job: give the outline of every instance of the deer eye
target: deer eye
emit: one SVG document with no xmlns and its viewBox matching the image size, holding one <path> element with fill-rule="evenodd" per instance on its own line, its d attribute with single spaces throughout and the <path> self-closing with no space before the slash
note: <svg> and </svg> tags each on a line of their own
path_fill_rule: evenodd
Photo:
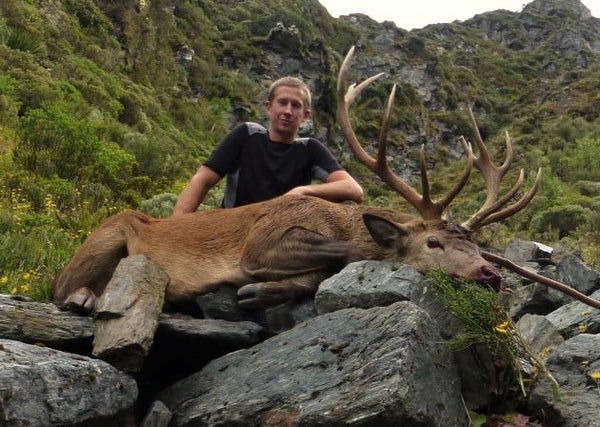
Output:
<svg viewBox="0 0 600 427">
<path fill-rule="evenodd" d="M 437 237 L 432 236 L 427 239 L 427 246 L 430 248 L 443 248 L 442 244 L 440 242 Z"/>
</svg>

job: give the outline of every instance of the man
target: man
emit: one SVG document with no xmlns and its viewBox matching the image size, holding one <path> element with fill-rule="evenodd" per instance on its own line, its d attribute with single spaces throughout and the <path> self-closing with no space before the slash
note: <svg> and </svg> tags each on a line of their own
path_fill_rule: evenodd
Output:
<svg viewBox="0 0 600 427">
<path fill-rule="evenodd" d="M 362 188 L 339 164 L 323 144 L 313 138 L 298 138 L 298 131 L 302 123 L 310 117 L 311 94 L 309 89 L 299 78 L 285 77 L 271 84 L 265 108 L 270 121 L 267 129 L 255 123 L 245 123 L 238 126 L 226 137 L 198 170 L 179 197 L 172 214 L 176 216 L 195 211 L 208 192 L 223 176 L 227 175 L 226 187 L 223 207 L 228 208 L 270 199 L 283 194 L 310 195 L 333 201 L 353 200 L 361 203 L 363 196 Z M 312 184 L 313 178 L 319 179 L 322 183 Z"/>
</svg>

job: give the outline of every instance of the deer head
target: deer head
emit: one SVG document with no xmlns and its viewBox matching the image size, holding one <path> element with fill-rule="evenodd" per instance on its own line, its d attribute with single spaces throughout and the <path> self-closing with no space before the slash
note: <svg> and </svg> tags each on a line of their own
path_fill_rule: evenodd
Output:
<svg viewBox="0 0 600 427">
<path fill-rule="evenodd" d="M 396 86 L 392 87 L 383 116 L 376 158 L 368 154 L 362 147 L 352 128 L 348 114 L 350 106 L 365 88 L 381 77 L 383 73 L 370 77 L 359 84 L 350 84 L 346 90 L 346 76 L 354 51 L 353 46 L 345 57 L 339 72 L 337 92 L 337 118 L 348 145 L 358 161 L 372 171 L 416 209 L 424 221 L 432 222 L 442 221 L 444 211 L 464 187 L 469 178 L 473 165 L 477 168 L 483 177 L 487 193 L 485 201 L 479 210 L 466 221 L 460 224 L 460 228 L 468 235 L 484 226 L 512 216 L 524 208 L 533 197 L 539 187 L 541 168 L 532 187 L 512 205 L 506 206 L 515 196 L 524 183 L 524 171 L 521 170 L 518 180 L 506 194 L 499 198 L 500 181 L 509 169 L 513 159 L 513 149 L 511 139 L 506 132 L 506 157 L 502 166 L 496 166 L 491 159 L 477 127 L 473 113 L 469 111 L 475 142 L 479 155 L 475 156 L 471 145 L 461 135 L 460 139 L 466 155 L 466 165 L 456 184 L 447 194 L 435 201 L 431 199 L 429 179 L 426 167 L 424 147 L 419 150 L 419 160 L 422 185 L 422 195 L 406 183 L 391 170 L 386 160 L 386 147 L 390 124 L 390 116 L 393 105 Z"/>
</svg>

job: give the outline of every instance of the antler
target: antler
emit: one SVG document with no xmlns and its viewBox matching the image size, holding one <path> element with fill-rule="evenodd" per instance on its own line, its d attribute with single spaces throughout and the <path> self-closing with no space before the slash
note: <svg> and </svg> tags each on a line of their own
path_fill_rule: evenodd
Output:
<svg viewBox="0 0 600 427">
<path fill-rule="evenodd" d="M 346 55 L 339 72 L 337 91 L 337 119 L 349 146 L 357 160 L 371 170 L 412 205 L 425 220 L 440 219 L 444 210 L 459 193 L 467 182 L 472 168 L 474 156 L 471 147 L 463 138 L 461 142 L 467 155 L 467 164 L 459 181 L 451 191 L 443 198 L 435 202 L 431 200 L 429 182 L 426 169 L 424 147 L 421 147 L 419 155 L 423 195 L 420 194 L 392 172 L 386 160 L 386 146 L 389 129 L 389 120 L 395 95 L 396 85 L 394 85 L 390 93 L 384 114 L 379 139 L 377 158 L 371 157 L 361 146 L 352 128 L 348 114 L 349 108 L 358 95 L 369 85 L 383 75 L 383 73 L 372 76 L 358 85 L 354 84 L 350 85 L 344 95 L 346 76 L 354 51 L 354 45 Z"/>
<path fill-rule="evenodd" d="M 487 251 L 481 251 L 482 257 L 489 261 L 502 266 L 528 279 L 550 287 L 568 295 L 576 299 L 585 304 L 595 308 L 600 309 L 600 301 L 594 299 L 565 284 L 552 279 L 533 272 L 525 268 L 521 267 L 509 260 L 505 258 Z"/>
<path fill-rule="evenodd" d="M 480 155 L 472 160 L 475 166 L 480 172 L 486 185 L 487 192 L 485 201 L 479 210 L 470 218 L 460 225 L 470 231 L 474 231 L 484 226 L 512 216 L 524 208 L 532 199 L 538 189 L 541 177 L 541 168 L 539 169 L 533 185 L 515 204 L 500 210 L 504 206 L 511 200 L 520 189 L 524 181 L 524 172 L 522 168 L 518 180 L 510 190 L 502 197 L 498 198 L 500 182 L 508 170 L 513 160 L 513 147 L 508 132 L 505 133 L 506 149 L 506 155 L 504 163 L 500 166 L 494 165 L 479 132 L 473 113 L 469 108 L 470 119 L 476 145 Z M 465 145 L 464 137 L 459 137 Z"/>
</svg>

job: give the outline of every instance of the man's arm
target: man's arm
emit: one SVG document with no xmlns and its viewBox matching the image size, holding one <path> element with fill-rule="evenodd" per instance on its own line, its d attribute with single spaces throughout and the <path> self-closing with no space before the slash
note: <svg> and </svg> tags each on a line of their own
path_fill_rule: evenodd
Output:
<svg viewBox="0 0 600 427">
<path fill-rule="evenodd" d="M 208 166 L 202 165 L 197 171 L 186 187 L 179 196 L 173 211 L 173 216 L 177 216 L 196 211 L 196 210 L 205 197 L 209 190 L 222 178 Z"/>
<path fill-rule="evenodd" d="M 330 201 L 339 202 L 350 200 L 359 203 L 363 201 L 364 194 L 361 186 L 344 170 L 338 170 L 329 174 L 325 183 L 314 184 L 296 187 L 285 194 L 306 195 L 319 197 Z"/>
</svg>

